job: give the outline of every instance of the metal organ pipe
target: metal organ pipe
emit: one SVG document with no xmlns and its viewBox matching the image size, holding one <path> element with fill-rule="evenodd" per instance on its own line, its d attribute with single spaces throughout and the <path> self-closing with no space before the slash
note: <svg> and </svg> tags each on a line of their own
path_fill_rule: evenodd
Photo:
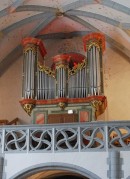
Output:
<svg viewBox="0 0 130 179">
<path fill-rule="evenodd" d="M 75 71 L 75 69 L 70 70 L 70 74 L 68 83 L 69 93 L 69 98 L 82 98 L 87 97 L 87 91 L 88 93 L 87 86 L 88 83 L 87 78 L 87 68 L 86 61 L 83 62 L 79 64 L 78 63 L 78 67 Z"/>
<path fill-rule="evenodd" d="M 87 73 L 89 80 L 88 78 L 89 90 L 89 94 L 92 95 L 101 95 L 103 92 L 103 83 L 102 66 L 102 52 L 106 51 L 105 50 L 105 36 L 103 34 L 99 33 L 93 33 L 89 34 L 83 38 L 84 46 L 85 51 L 87 51 L 87 56 L 88 62 Z"/>
<path fill-rule="evenodd" d="M 83 83 L 82 81 L 83 85 L 83 97 L 87 97 L 88 88 L 87 85 L 88 84 L 87 79 L 87 66 L 85 64 L 85 68 L 83 70 L 84 74 L 81 76 L 85 77 L 82 79 Z"/>
<path fill-rule="evenodd" d="M 99 50 L 96 46 L 92 46 L 90 50 L 90 57 L 89 62 L 90 60 L 90 75 L 89 73 L 90 77 L 90 90 L 91 88 L 90 93 L 92 95 L 100 95 L 101 80 L 100 77 L 100 63 L 99 54 Z"/>
<path fill-rule="evenodd" d="M 93 62 L 93 94 L 96 95 L 97 84 L 96 75 L 97 75 L 96 72 L 97 71 L 96 64 L 96 57 L 95 50 L 95 46 L 92 47 L 93 55 L 93 60 L 92 58 Z"/>
<path fill-rule="evenodd" d="M 35 99 L 35 98 L 39 99 L 41 96 L 41 74 L 38 70 L 38 73 L 37 71 L 37 53 L 40 48 L 40 52 L 43 57 L 46 53 L 46 51 L 41 41 L 41 40 L 34 38 L 26 37 L 28 38 L 23 39 L 22 44 L 24 48 L 24 52 L 23 69 L 23 97 L 26 99 Z M 36 82 L 36 74 L 38 79 Z M 37 92 L 36 94 L 36 90 L 37 88 Z"/>
<path fill-rule="evenodd" d="M 25 94 L 25 98 L 28 98 L 27 95 L 28 81 L 28 59 L 27 61 L 28 57 L 28 53 L 26 53 L 25 66 L 25 92 L 24 90 Z"/>
<path fill-rule="evenodd" d="M 97 94 L 100 95 L 101 93 L 101 73 L 100 75 L 101 71 L 100 73 L 101 66 L 100 68 L 100 63 L 99 52 L 100 54 L 99 49 L 96 48 L 96 52 L 97 62 L 96 60 L 97 64 Z"/>
<path fill-rule="evenodd" d="M 93 72 L 94 74 L 93 70 L 94 72 L 93 65 L 93 49 L 91 49 L 90 52 L 90 94 L 93 95 L 93 86 L 94 88 L 93 81 L 94 83 L 93 76 L 94 78 Z"/>
<path fill-rule="evenodd" d="M 57 97 L 61 97 L 61 98 L 66 96 L 66 92 L 65 94 L 66 88 L 66 72 L 65 74 L 66 69 L 63 67 L 62 67 L 58 69 L 58 86 L 59 96 Z"/>
<path fill-rule="evenodd" d="M 63 98 L 67 97 L 68 93 L 67 90 L 68 92 L 67 88 L 68 78 L 67 80 L 68 76 L 67 78 L 68 74 L 67 76 L 68 72 L 68 63 L 70 56 L 65 54 L 61 54 L 63 55 L 58 55 L 53 58 L 56 69 L 56 88 L 57 86 L 56 97 L 59 98 Z M 69 90 L 70 92 L 70 89 Z"/>
<path fill-rule="evenodd" d="M 55 78 L 49 75 L 47 71 L 45 70 L 45 66 L 43 66 L 43 69 L 39 69 L 38 67 L 38 74 L 37 79 L 38 83 L 37 81 L 38 86 L 37 95 L 37 99 L 53 99 L 55 96 L 55 88 L 54 90 L 55 82 Z"/>
<path fill-rule="evenodd" d="M 33 55 L 33 51 L 29 49 L 29 50 L 25 52 L 24 66 L 23 70 L 24 68 L 24 80 L 23 80 L 24 82 L 23 87 L 24 85 L 23 89 L 24 87 L 23 91 L 24 89 L 24 98 L 31 99 L 29 98 L 34 98 L 34 75 L 35 77 L 34 70 L 34 63 L 35 59 Z"/>
</svg>

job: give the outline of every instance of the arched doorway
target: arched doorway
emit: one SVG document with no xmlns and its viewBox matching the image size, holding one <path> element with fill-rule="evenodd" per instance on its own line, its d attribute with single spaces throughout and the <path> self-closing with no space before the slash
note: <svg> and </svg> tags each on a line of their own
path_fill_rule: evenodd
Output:
<svg viewBox="0 0 130 179">
<path fill-rule="evenodd" d="M 49 170 L 47 171 L 39 172 L 28 177 L 25 179 L 90 179 L 87 177 L 85 177 L 80 174 L 75 173 L 73 172 L 62 170 Z"/>
<path fill-rule="evenodd" d="M 59 163 L 51 162 L 53 163 L 48 163 L 40 164 L 33 166 L 32 166 L 21 171 L 10 178 L 11 179 L 70 179 L 101 179 L 100 177 L 86 169 L 76 165 L 64 163 Z"/>
</svg>

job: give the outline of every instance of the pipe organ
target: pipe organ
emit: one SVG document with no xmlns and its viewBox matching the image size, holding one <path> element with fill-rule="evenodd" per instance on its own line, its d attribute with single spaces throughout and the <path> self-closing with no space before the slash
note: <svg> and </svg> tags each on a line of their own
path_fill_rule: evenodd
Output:
<svg viewBox="0 0 130 179">
<path fill-rule="evenodd" d="M 28 114 L 33 116 L 33 121 L 37 123 L 36 119 L 39 114 L 41 115 L 44 123 L 55 123 L 54 116 L 60 114 L 62 120 L 66 115 L 66 118 L 63 122 L 69 122 L 91 121 L 96 119 L 98 115 L 104 112 L 106 105 L 106 98 L 103 93 L 102 55 L 105 49 L 105 39 L 103 34 L 97 33 L 93 33 L 88 35 L 83 38 L 84 48 L 86 52 L 86 56 L 78 53 L 69 53 L 61 54 L 57 55 L 52 58 L 52 66 L 50 67 L 45 65 L 44 57 L 47 53 L 45 48 L 41 40 L 31 37 L 23 39 L 22 43 L 23 47 L 23 82 L 22 99 L 20 102 L 23 107 Z M 70 110 L 74 113 L 75 119 L 71 121 L 70 116 L 73 118 L 72 115 L 67 115 Z M 82 116 L 86 116 L 83 120 Z"/>
</svg>

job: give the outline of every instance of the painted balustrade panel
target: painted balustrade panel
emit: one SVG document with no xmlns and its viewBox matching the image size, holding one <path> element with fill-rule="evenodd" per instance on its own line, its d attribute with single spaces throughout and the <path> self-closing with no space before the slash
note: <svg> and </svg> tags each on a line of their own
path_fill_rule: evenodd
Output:
<svg viewBox="0 0 130 179">
<path fill-rule="evenodd" d="M 19 151 L 17 152 L 21 151 L 19 152 L 26 151 L 27 149 L 27 130 L 21 129 L 17 130 L 19 129 L 5 129 L 4 144 L 4 149 L 5 153 L 6 151 L 10 152 L 15 151 L 15 152 Z"/>
<path fill-rule="evenodd" d="M 117 149 L 118 148 L 124 148 L 128 149 L 129 148 L 130 150 L 130 126 L 112 126 L 114 127 L 109 127 L 108 133 L 109 135 L 109 148 L 113 148 Z"/>
<path fill-rule="evenodd" d="M 52 133 L 52 129 L 30 129 L 30 133 L 29 137 L 30 136 L 29 151 L 52 151 L 52 140 L 53 138 Z"/>
<path fill-rule="evenodd" d="M 56 127 L 55 132 L 55 150 L 58 151 L 73 151 L 78 150 L 79 142 L 78 144 L 78 139 L 79 135 L 78 132 L 78 128 L 61 128 L 57 129 Z"/>
<path fill-rule="evenodd" d="M 91 127 L 92 128 L 88 127 L 84 127 L 86 128 L 81 128 L 81 148 L 82 150 L 91 149 L 105 149 L 106 142 L 105 139 L 105 131 L 104 127 L 93 127 L 95 128 Z"/>
<path fill-rule="evenodd" d="M 67 124 L 61 125 L 56 125 L 50 126 L 52 125 L 28 126 L 17 126 L 17 128 L 11 127 L 1 127 L 0 132 L 0 149 L 2 153 L 7 152 L 44 152 L 72 152 L 77 151 L 81 152 L 90 151 L 95 151 L 116 150 L 114 149 L 121 150 L 130 150 L 130 122 L 106 122 L 108 123 L 102 122 L 90 122 L 92 123 L 76 124 L 69 124 L 69 127 Z"/>
</svg>

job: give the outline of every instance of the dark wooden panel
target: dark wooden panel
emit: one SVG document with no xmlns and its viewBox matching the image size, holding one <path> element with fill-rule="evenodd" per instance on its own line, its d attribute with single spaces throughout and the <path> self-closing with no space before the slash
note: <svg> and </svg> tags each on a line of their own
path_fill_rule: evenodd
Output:
<svg viewBox="0 0 130 179">
<path fill-rule="evenodd" d="M 54 123 L 69 123 L 78 122 L 78 114 L 50 114 L 49 116 L 48 114 L 48 119 L 47 123 L 49 124 Z"/>
</svg>

